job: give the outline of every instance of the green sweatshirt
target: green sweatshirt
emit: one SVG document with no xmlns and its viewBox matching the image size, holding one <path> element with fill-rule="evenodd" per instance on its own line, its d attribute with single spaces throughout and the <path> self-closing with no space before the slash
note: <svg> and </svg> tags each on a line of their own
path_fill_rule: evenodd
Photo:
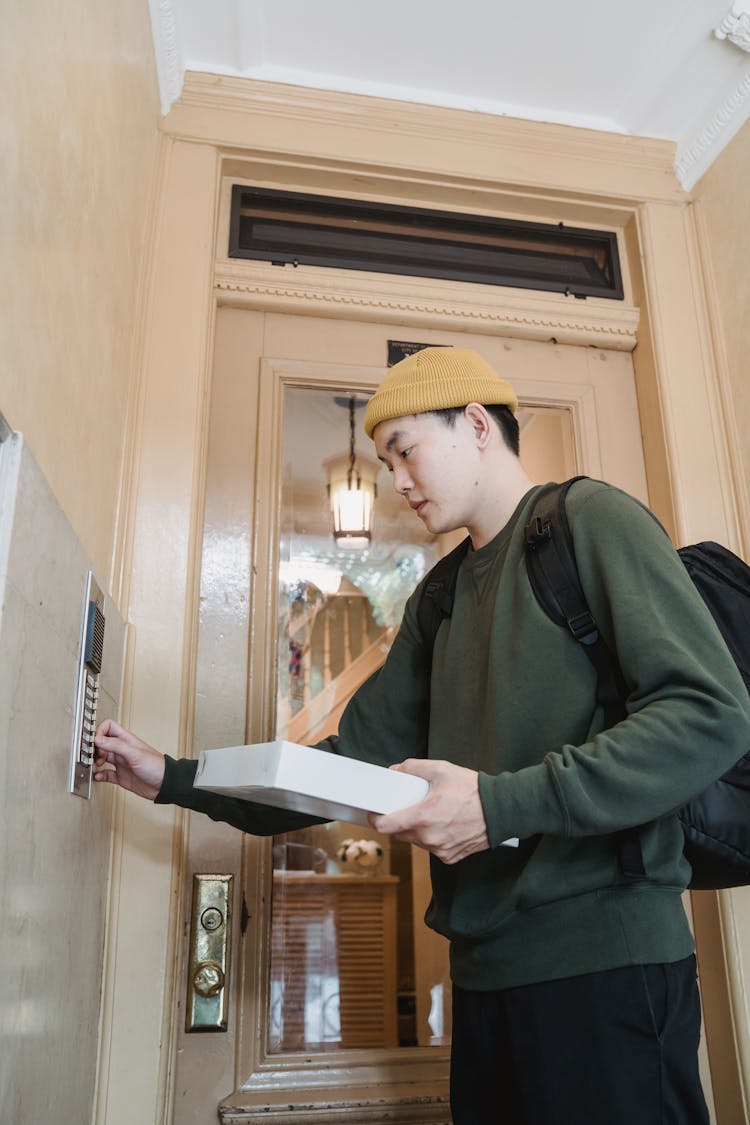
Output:
<svg viewBox="0 0 750 1125">
<path fill-rule="evenodd" d="M 570 489 L 567 508 L 583 590 L 606 641 L 616 651 L 628 688 L 627 717 L 607 731 L 595 702 L 595 673 L 582 648 L 538 606 L 528 581 L 524 555 L 524 530 L 537 488 L 526 494 L 508 524 L 489 544 L 467 555 L 459 572 L 452 616 L 442 623 L 435 641 L 431 684 L 416 615 L 421 586 L 408 601 L 402 625 L 382 669 L 358 690 L 342 716 L 338 735 L 320 744 L 324 749 L 384 765 L 412 757 L 442 758 L 476 770 L 491 847 L 452 866 L 431 858 L 433 897 L 426 916 L 428 924 L 450 939 L 452 979 L 463 988 L 497 989 L 633 964 L 678 960 L 692 952 L 693 942 L 680 898 L 690 876 L 676 810 L 731 766 L 750 747 L 750 698 L 714 623 L 661 526 L 643 506 L 623 492 L 599 482 L 580 481 Z M 169 761 L 158 801 L 178 803 L 259 834 L 315 823 L 311 818 L 191 790 L 196 763 Z M 617 832 L 639 824 L 646 876 L 637 882 L 626 882 L 619 869 Z M 511 835 L 522 839 L 518 849 L 499 846 Z"/>
</svg>

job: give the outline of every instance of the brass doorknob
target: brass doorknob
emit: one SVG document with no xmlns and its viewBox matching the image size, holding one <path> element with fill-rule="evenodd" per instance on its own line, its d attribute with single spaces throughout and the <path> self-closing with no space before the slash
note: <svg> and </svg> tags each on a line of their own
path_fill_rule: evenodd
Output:
<svg viewBox="0 0 750 1125">
<path fill-rule="evenodd" d="M 198 965 L 194 974 L 193 983 L 194 990 L 203 997 L 209 997 L 217 995 L 224 986 L 225 976 L 221 966 L 215 962 L 205 961 Z"/>
</svg>

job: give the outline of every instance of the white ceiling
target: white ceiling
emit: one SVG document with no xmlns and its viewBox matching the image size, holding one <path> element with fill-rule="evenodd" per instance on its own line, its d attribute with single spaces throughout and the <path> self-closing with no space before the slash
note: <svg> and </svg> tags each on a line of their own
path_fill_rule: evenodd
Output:
<svg viewBox="0 0 750 1125">
<path fill-rule="evenodd" d="M 164 113 L 179 94 L 185 69 L 439 105 L 676 141 L 676 172 L 686 189 L 693 185 L 750 114 L 750 0 L 664 0 L 536 0 L 526 3 L 502 0 L 381 0 L 376 4 L 342 0 L 149 0 Z M 734 38 L 718 38 L 714 31 L 725 21 Z"/>
</svg>

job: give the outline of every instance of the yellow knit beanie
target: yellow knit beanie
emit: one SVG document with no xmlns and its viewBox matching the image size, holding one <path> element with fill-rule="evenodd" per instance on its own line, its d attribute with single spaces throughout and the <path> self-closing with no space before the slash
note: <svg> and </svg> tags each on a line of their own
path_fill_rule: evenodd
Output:
<svg viewBox="0 0 750 1125">
<path fill-rule="evenodd" d="M 471 349 L 450 347 L 428 347 L 408 356 L 393 366 L 367 404 L 364 421 L 364 429 L 371 438 L 375 427 L 384 420 L 448 408 L 462 407 L 474 402 L 484 405 L 506 405 L 514 414 L 518 407 L 517 397 L 511 385 L 499 377 L 483 357 Z"/>
</svg>

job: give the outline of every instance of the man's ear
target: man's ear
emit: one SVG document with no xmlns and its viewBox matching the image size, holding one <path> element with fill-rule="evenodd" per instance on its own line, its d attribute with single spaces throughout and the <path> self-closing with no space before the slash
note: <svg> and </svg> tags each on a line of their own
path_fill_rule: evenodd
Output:
<svg viewBox="0 0 750 1125">
<path fill-rule="evenodd" d="M 472 427 L 479 448 L 485 448 L 491 437 L 493 423 L 487 411 L 483 405 L 473 402 L 465 406 L 464 416 Z"/>
</svg>

